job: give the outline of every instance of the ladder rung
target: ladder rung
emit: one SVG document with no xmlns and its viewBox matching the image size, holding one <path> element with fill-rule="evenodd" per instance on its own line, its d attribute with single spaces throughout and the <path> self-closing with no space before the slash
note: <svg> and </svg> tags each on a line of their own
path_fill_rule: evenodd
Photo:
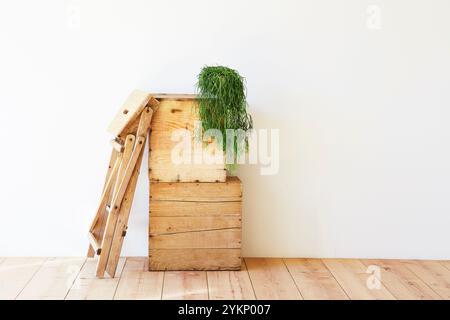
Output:
<svg viewBox="0 0 450 320">
<path fill-rule="evenodd" d="M 124 145 L 117 140 L 118 139 L 112 139 L 110 143 L 111 145 L 117 152 L 122 153 L 124 149 Z"/>
<path fill-rule="evenodd" d="M 101 253 L 101 249 L 100 245 L 95 237 L 92 232 L 90 232 L 88 233 L 89 241 L 93 249 L 97 255 L 100 255 Z"/>
</svg>

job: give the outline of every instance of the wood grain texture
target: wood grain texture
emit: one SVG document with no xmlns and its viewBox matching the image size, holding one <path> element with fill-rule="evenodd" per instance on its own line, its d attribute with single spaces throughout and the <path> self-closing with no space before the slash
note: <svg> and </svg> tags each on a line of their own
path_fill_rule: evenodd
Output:
<svg viewBox="0 0 450 320">
<path fill-rule="evenodd" d="M 285 264 L 293 278 L 301 294 L 305 300 L 347 300 L 348 297 L 333 276 L 320 259 L 284 259 Z"/>
<path fill-rule="evenodd" d="M 432 289 L 403 264 L 397 260 L 361 260 L 367 266 L 375 266 L 380 268 L 381 272 L 381 280 L 384 285 L 397 300 L 437 300 L 441 299 L 439 295 L 435 293 Z"/>
<path fill-rule="evenodd" d="M 192 232 L 168 234 L 150 236 L 149 245 L 149 249 L 170 249 L 193 248 L 241 248 L 241 229 L 223 229 L 221 230 L 211 230 L 199 232 Z"/>
<path fill-rule="evenodd" d="M 157 300 L 161 299 L 164 274 L 163 272 L 148 272 L 148 258 L 140 257 L 132 258 L 128 258 L 120 279 L 114 299 L 119 300 Z"/>
<path fill-rule="evenodd" d="M 72 286 L 86 259 L 84 258 L 48 258 L 42 265 L 26 286 L 17 297 L 17 299 L 22 300 L 63 300 Z"/>
<path fill-rule="evenodd" d="M 406 261 L 400 261 L 410 270 L 418 277 L 430 287 L 443 299 L 450 300 L 450 271 L 438 261 L 429 261 L 410 260 Z"/>
<path fill-rule="evenodd" d="M 150 217 L 150 235 L 157 236 L 155 235 L 167 234 L 191 232 L 196 232 L 212 230 L 236 228 L 241 228 L 241 219 L 239 216 L 219 217 L 210 217 L 206 216 L 204 217 Z"/>
<path fill-rule="evenodd" d="M 150 217 L 197 217 L 220 216 L 224 217 L 229 216 L 241 216 L 242 208 L 242 201 L 212 202 L 204 202 L 182 201 L 150 201 Z"/>
<path fill-rule="evenodd" d="M 96 259 L 88 258 L 73 284 L 69 292 L 66 297 L 66 300 L 109 300 L 113 299 L 126 259 L 122 257 L 118 262 L 118 266 L 116 276 L 115 278 L 107 278 L 101 279 L 96 277 L 96 266 L 97 262 Z"/>
<path fill-rule="evenodd" d="M 285 265 L 281 259 L 251 258 L 245 258 L 245 261 L 247 268 L 254 290 L 257 300 L 276 300 L 280 299 L 293 300 L 303 299 Z"/>
<path fill-rule="evenodd" d="M 356 259 L 323 259 L 324 263 L 347 294 L 352 300 L 395 300 L 395 298 L 385 287 L 380 281 L 378 286 L 373 286 L 375 287 L 368 286 L 368 281 L 370 281 L 374 275 L 367 273 L 367 267 L 360 261 Z"/>
<path fill-rule="evenodd" d="M 141 164 L 144 152 L 141 152 L 131 177 L 121 204 L 115 229 L 110 252 L 107 264 L 106 271 L 111 275 L 115 275 L 122 247 L 128 224 L 128 222 L 132 206 L 137 183 L 139 177 Z"/>
<path fill-rule="evenodd" d="M 218 164 L 207 164 L 203 161 L 198 164 L 194 162 L 194 146 L 197 142 L 194 133 L 194 123 L 199 120 L 196 98 L 171 98 L 166 96 L 165 98 L 160 100 L 159 110 L 155 114 L 152 126 L 152 133 L 150 138 L 149 175 L 150 180 L 154 181 L 173 182 L 190 182 L 194 181 L 207 182 L 225 181 L 226 177 L 226 173 L 224 163 Z M 172 153 L 174 149 L 180 142 L 172 140 L 172 134 L 177 130 L 186 130 L 190 135 L 189 141 L 191 148 L 188 153 L 190 163 L 174 163 L 172 160 Z M 213 155 L 217 153 L 223 160 L 223 155 L 222 150 L 213 143 L 208 146 L 209 155 Z"/>
<path fill-rule="evenodd" d="M 241 249 L 197 249 L 188 248 L 184 249 L 149 249 L 149 269 L 152 270 L 238 270 L 241 266 Z"/>
<path fill-rule="evenodd" d="M 150 197 L 152 201 L 185 201 L 208 202 L 242 201 L 242 184 L 238 177 L 228 177 L 226 182 L 212 183 L 199 183 L 195 182 L 189 183 L 178 183 L 154 182 L 150 184 Z"/>
<path fill-rule="evenodd" d="M 139 90 L 134 90 L 128 97 L 110 124 L 107 130 L 110 133 L 115 137 L 119 137 L 125 128 L 131 123 L 135 121 L 147 104 L 151 97 L 149 93 Z"/>
<path fill-rule="evenodd" d="M 16 298 L 25 287 L 47 259 L 48 258 L 32 258 L 11 257 L 2 259 L 0 266 L 0 300 L 12 300 Z"/>
<path fill-rule="evenodd" d="M 202 271 L 165 271 L 162 299 L 165 300 L 208 300 L 208 289 L 206 272 Z"/>
<path fill-rule="evenodd" d="M 244 262 L 243 260 L 241 270 L 237 271 L 208 271 L 207 274 L 209 297 L 212 300 L 254 300 L 256 299 L 250 279 Z"/>
</svg>

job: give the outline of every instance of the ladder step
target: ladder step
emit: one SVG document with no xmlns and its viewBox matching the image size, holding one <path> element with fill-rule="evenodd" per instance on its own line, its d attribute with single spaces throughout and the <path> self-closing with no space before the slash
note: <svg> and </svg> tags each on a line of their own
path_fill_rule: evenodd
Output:
<svg viewBox="0 0 450 320">
<path fill-rule="evenodd" d="M 110 143 L 111 145 L 117 152 L 122 153 L 124 149 L 124 145 L 119 141 L 116 139 L 112 139 Z"/>
<path fill-rule="evenodd" d="M 94 251 L 97 255 L 100 255 L 101 253 L 101 247 L 97 240 L 93 234 L 94 233 L 90 232 L 88 233 L 89 241 Z"/>
</svg>

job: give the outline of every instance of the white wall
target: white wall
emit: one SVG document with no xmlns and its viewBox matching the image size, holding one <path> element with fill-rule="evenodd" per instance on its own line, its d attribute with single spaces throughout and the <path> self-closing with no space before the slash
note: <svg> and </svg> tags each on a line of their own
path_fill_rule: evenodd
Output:
<svg viewBox="0 0 450 320">
<path fill-rule="evenodd" d="M 370 257 L 399 258 L 450 258 L 450 21 L 450 2 L 446 0 L 339 0 L 270 0 L 119 1 L 1 0 L 0 6 L 0 97 L 2 150 L 0 160 L 0 188 L 1 208 L 0 255 L 83 255 L 87 248 L 86 232 L 99 197 L 109 153 L 107 125 L 130 91 L 135 88 L 159 92 L 193 92 L 197 74 L 204 64 L 223 64 L 237 69 L 247 78 L 248 98 L 257 128 L 279 128 L 281 143 L 279 175 L 261 177 L 257 166 L 243 166 L 240 171 L 245 190 L 244 251 L 245 256 Z M 144 174 L 139 183 L 124 254 L 145 255 L 147 251 L 147 180 Z M 376 19 L 376 9 L 381 8 L 381 26 Z"/>
</svg>

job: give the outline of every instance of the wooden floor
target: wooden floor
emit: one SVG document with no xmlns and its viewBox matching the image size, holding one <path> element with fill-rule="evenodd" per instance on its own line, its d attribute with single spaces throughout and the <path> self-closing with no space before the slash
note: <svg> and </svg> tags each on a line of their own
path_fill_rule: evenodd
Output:
<svg viewBox="0 0 450 320">
<path fill-rule="evenodd" d="M 241 271 L 147 272 L 147 258 L 121 258 L 116 279 L 95 279 L 96 260 L 81 258 L 0 258 L 0 299 L 446 299 L 450 299 L 450 261 L 386 260 L 326 259 L 288 259 L 246 258 L 243 262 Z"/>
</svg>

